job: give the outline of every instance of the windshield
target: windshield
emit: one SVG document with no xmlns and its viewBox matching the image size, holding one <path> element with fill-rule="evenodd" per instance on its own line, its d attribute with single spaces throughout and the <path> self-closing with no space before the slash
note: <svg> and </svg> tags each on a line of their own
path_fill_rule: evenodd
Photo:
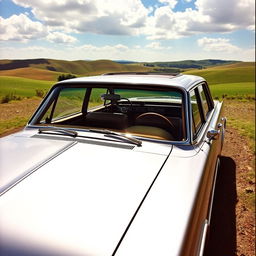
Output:
<svg viewBox="0 0 256 256">
<path fill-rule="evenodd" d="M 181 141 L 186 139 L 183 126 L 184 120 L 182 120 L 184 108 L 183 99 L 183 93 L 178 90 L 160 90 L 154 89 L 148 90 L 144 88 L 121 88 L 117 86 L 95 87 L 91 86 L 71 87 L 66 86 L 64 87 L 56 87 L 47 98 L 41 108 L 29 124 L 44 126 L 55 126 L 71 128 L 94 129 L 106 129 L 121 133 L 130 134 L 140 137 L 159 140 L 177 141 Z"/>
</svg>

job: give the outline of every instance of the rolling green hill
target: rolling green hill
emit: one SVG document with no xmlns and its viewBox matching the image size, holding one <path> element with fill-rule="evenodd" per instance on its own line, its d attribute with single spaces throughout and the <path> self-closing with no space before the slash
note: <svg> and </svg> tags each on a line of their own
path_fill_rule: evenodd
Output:
<svg viewBox="0 0 256 256">
<path fill-rule="evenodd" d="M 30 67 L 23 67 L 25 68 L 21 68 L 6 70 L 0 70 L 0 78 L 1 76 L 16 77 L 25 78 L 39 80 L 53 81 L 57 81 L 58 76 L 59 76 L 63 73 L 59 72 L 51 71 L 43 69 L 36 68 Z"/>
<path fill-rule="evenodd" d="M 204 77 L 207 80 L 209 84 L 227 83 L 238 82 L 254 82 L 255 80 L 255 67 L 253 62 L 248 62 L 244 63 L 240 63 L 209 68 L 201 70 L 191 70 L 183 73 L 197 75 Z"/>
<path fill-rule="evenodd" d="M 152 71 L 155 67 L 145 67 L 141 64 L 121 64 L 108 60 L 86 61 L 68 61 L 45 59 L 36 59 L 32 60 L 0 60 L 0 98 L 11 93 L 23 97 L 30 97 L 35 95 L 35 90 L 39 89 L 45 91 L 55 82 L 60 74 L 69 73 L 79 76 L 95 75 L 109 72 L 148 71 Z M 192 69 L 183 73 L 197 75 L 204 77 L 210 85 L 214 97 L 218 97 L 221 98 L 224 94 L 226 97 L 245 98 L 255 98 L 255 62 L 239 62 L 229 63 L 225 65 L 220 65 L 219 64 L 225 62 L 216 62 L 218 65 L 209 67 L 202 69 Z M 205 60 L 201 62 L 206 65 L 215 63 L 213 62 L 215 61 Z"/>
<path fill-rule="evenodd" d="M 53 82 L 47 81 L 29 79 L 25 78 L 9 77 L 2 76 L 1 78 L 0 76 L 0 98 L 6 95 L 10 95 L 11 94 L 22 97 L 31 97 L 36 96 L 36 90 L 39 90 L 48 91 L 51 86 L 52 84 L 53 86 Z"/>
<path fill-rule="evenodd" d="M 47 59 L 35 59 L 31 60 L 0 60 L 0 76 L 13 76 L 30 78 L 34 79 L 37 75 L 39 79 L 46 80 L 54 80 L 57 78 L 53 74 L 64 73 L 70 73 L 78 76 L 82 76 L 100 74 L 109 72 L 146 71 L 151 70 L 151 68 L 145 67 L 140 64 L 121 64 L 108 60 L 84 61 L 79 60 L 77 61 L 70 61 Z"/>
<path fill-rule="evenodd" d="M 226 94 L 226 97 L 245 98 L 251 97 L 255 98 L 255 62 L 240 62 L 238 63 L 232 64 L 214 67 L 209 68 L 201 70 L 192 70 L 183 72 L 187 74 L 198 75 L 204 77 L 210 86 L 213 94 L 216 97 L 221 97 Z"/>
</svg>

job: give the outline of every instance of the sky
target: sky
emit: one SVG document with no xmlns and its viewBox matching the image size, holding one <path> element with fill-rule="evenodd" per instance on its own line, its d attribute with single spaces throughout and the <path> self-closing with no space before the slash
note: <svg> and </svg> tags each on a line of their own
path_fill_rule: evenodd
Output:
<svg viewBox="0 0 256 256">
<path fill-rule="evenodd" d="M 250 0 L 0 0 L 0 59 L 22 59 L 45 58 L 68 60 L 93 60 L 102 59 L 138 61 L 143 62 L 212 59 L 255 61 L 255 0 Z"/>
</svg>

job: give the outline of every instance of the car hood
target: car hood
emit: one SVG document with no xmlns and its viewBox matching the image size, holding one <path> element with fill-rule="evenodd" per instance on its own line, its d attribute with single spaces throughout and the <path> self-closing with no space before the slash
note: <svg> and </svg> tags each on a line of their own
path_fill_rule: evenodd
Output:
<svg viewBox="0 0 256 256">
<path fill-rule="evenodd" d="M 11 136 L 2 140 L 0 148 L 1 162 L 1 185 L 2 193 L 0 203 L 0 231 L 1 251 L 9 255 L 111 255 L 115 249 L 131 220 L 168 156 L 171 150 L 171 146 L 156 146 L 152 143 L 143 143 L 142 147 L 132 146 L 120 143 L 106 142 L 100 145 L 87 141 L 80 141 L 40 137 Z"/>
</svg>

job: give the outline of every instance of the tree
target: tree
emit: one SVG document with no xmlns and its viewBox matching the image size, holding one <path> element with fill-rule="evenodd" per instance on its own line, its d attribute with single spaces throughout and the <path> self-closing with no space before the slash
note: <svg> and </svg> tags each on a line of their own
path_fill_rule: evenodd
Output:
<svg viewBox="0 0 256 256">
<path fill-rule="evenodd" d="M 67 79 L 76 78 L 76 76 L 71 74 L 63 74 L 58 77 L 58 81 L 67 80 Z"/>
</svg>

